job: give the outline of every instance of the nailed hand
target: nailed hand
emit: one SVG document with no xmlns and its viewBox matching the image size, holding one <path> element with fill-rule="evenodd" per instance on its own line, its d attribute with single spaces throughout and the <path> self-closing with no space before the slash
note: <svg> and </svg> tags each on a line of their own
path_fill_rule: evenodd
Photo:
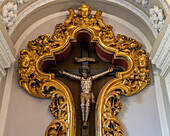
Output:
<svg viewBox="0 0 170 136">
<path fill-rule="evenodd" d="M 62 74 L 63 74 L 64 70 L 63 72 L 63 68 L 62 70 L 58 70 L 59 73 Z"/>
<path fill-rule="evenodd" d="M 113 68 L 108 68 L 109 72 L 113 72 Z"/>
</svg>

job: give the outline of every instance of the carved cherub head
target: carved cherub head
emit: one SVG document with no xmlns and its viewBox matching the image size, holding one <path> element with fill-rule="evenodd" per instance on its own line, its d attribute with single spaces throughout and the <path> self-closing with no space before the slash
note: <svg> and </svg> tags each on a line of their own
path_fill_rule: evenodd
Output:
<svg viewBox="0 0 170 136">
<path fill-rule="evenodd" d="M 146 51 L 144 50 L 140 50 L 138 51 L 139 59 L 139 67 L 141 68 L 145 68 L 149 66 L 149 59 L 146 55 Z"/>
<path fill-rule="evenodd" d="M 139 62 L 139 66 L 142 68 L 144 68 L 148 66 L 149 64 L 148 65 L 149 60 L 147 56 L 143 54 L 140 59 Z"/>
<path fill-rule="evenodd" d="M 83 5 L 78 9 L 79 13 L 79 15 L 83 17 L 84 18 L 88 17 L 91 13 L 91 10 L 89 6 L 85 4 L 81 4 Z"/>
<path fill-rule="evenodd" d="M 22 50 L 20 54 L 21 56 L 19 60 L 19 62 L 21 66 L 21 67 L 26 68 L 28 68 L 30 64 L 31 59 L 30 58 L 29 54 L 27 50 Z"/>
<path fill-rule="evenodd" d="M 89 68 L 80 68 L 79 71 L 81 75 L 82 73 L 82 75 L 85 79 L 89 76 L 90 70 Z"/>
</svg>

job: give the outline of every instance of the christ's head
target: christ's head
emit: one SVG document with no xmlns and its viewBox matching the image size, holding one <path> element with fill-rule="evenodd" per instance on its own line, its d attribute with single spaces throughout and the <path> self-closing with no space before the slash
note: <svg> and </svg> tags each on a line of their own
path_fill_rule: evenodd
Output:
<svg viewBox="0 0 170 136">
<path fill-rule="evenodd" d="M 81 75 L 85 78 L 85 79 L 89 77 L 90 69 L 88 68 L 80 68 L 79 70 Z"/>
</svg>

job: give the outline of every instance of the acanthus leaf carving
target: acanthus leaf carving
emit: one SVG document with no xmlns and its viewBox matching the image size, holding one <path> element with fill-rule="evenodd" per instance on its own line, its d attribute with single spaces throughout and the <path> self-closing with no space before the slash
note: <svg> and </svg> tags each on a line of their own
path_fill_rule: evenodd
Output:
<svg viewBox="0 0 170 136">
<path fill-rule="evenodd" d="M 16 21 L 17 17 L 17 5 L 13 2 L 8 2 L 8 3 L 4 5 L 2 9 L 2 13 L 1 17 L 4 24 L 7 30 L 10 30 L 14 25 Z"/>
<path fill-rule="evenodd" d="M 51 110 L 52 115 L 56 117 L 58 119 L 62 119 L 67 120 L 68 116 L 67 100 L 65 96 L 63 95 L 61 91 L 59 92 L 60 91 L 53 93 L 51 97 L 52 101 L 49 107 L 50 112 Z"/>
<path fill-rule="evenodd" d="M 139 48 L 143 47 L 142 46 L 141 44 L 134 39 L 127 37 L 128 36 L 118 34 L 117 37 L 118 38 L 113 41 L 116 41 L 112 44 L 110 44 L 110 46 L 115 48 L 119 50 L 120 51 L 124 52 L 128 54 L 134 50 L 135 51 Z"/>
<path fill-rule="evenodd" d="M 46 131 L 46 136 L 59 136 L 57 135 L 67 136 L 68 134 L 67 135 L 68 129 L 68 124 L 64 121 L 59 121 L 55 119 L 49 126 Z"/>
<path fill-rule="evenodd" d="M 164 14 L 162 9 L 155 5 L 154 6 L 154 7 L 149 9 L 150 17 L 150 22 L 154 29 L 158 32 L 160 32 L 161 29 L 164 22 Z"/>
<path fill-rule="evenodd" d="M 51 110 L 52 115 L 56 117 L 53 122 L 49 125 L 46 131 L 46 136 L 50 136 L 57 135 L 67 136 L 68 134 L 68 125 L 69 127 L 68 120 L 68 107 L 67 105 L 68 101 L 66 97 L 62 91 L 58 90 L 56 90 L 52 95 L 51 97 L 52 101 L 49 107 L 50 112 Z"/>
</svg>

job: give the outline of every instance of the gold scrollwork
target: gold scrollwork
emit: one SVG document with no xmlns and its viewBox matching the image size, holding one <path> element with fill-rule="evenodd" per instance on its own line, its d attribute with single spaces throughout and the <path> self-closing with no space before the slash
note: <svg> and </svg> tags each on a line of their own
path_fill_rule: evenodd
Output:
<svg viewBox="0 0 170 136">
<path fill-rule="evenodd" d="M 62 93 L 63 92 L 58 90 L 54 92 L 51 97 L 52 101 L 49 107 L 50 112 L 51 110 L 52 115 L 56 117 L 54 121 L 50 124 L 46 131 L 46 136 L 53 136 L 60 135 L 64 136 L 68 135 L 68 128 L 69 124 L 68 119 L 68 110 L 69 110 L 67 105 L 68 101 L 66 98 L 66 96 Z"/>
<path fill-rule="evenodd" d="M 77 34 L 83 32 L 88 33 L 91 37 L 91 42 L 96 42 L 98 47 L 104 52 L 110 54 L 114 55 L 114 59 L 122 59 L 126 61 L 128 65 L 126 68 L 126 71 L 115 74 L 117 78 L 114 78 L 107 83 L 101 90 L 97 100 L 96 109 L 96 136 L 106 136 L 110 135 L 119 136 L 124 136 L 123 130 L 121 124 L 116 115 L 118 114 L 122 106 L 119 99 L 121 95 L 130 96 L 137 93 L 143 89 L 146 85 L 150 83 L 149 72 L 148 65 L 149 67 L 149 60 L 146 54 L 146 50 L 138 50 L 142 45 L 135 40 L 124 35 L 117 35 L 116 39 L 110 25 L 105 25 L 101 16 L 102 11 L 97 11 L 95 15 L 91 15 L 91 10 L 88 5 L 82 4 L 82 6 L 78 9 L 78 13 L 75 13 L 73 9 L 69 9 L 69 15 L 64 24 L 60 24 L 56 25 L 55 32 L 51 38 L 49 34 L 41 35 L 36 39 L 28 43 L 29 50 L 21 50 L 20 55 L 18 68 L 18 72 L 19 76 L 18 79 L 19 83 L 27 92 L 36 97 L 45 98 L 51 98 L 52 100 L 51 104 L 49 108 L 52 113 L 52 115 L 56 117 L 49 126 L 46 131 L 46 136 L 52 136 L 60 134 L 61 135 L 72 136 L 76 136 L 75 121 L 75 109 L 73 99 L 70 91 L 65 84 L 60 81 L 55 79 L 53 74 L 49 74 L 42 72 L 41 68 L 41 64 L 46 60 L 55 60 L 55 55 L 61 54 L 65 51 L 71 46 L 71 42 L 75 42 Z"/>
<path fill-rule="evenodd" d="M 137 49 L 142 47 L 142 45 L 134 39 L 127 37 L 128 36 L 118 34 L 117 37 L 117 39 L 116 39 L 114 44 L 110 46 L 117 48 L 120 52 L 121 51 L 127 53 L 133 52 L 131 51 L 133 50 L 137 50 Z"/>
<path fill-rule="evenodd" d="M 63 136 L 67 136 L 68 134 L 68 124 L 64 121 L 58 121 L 57 119 L 53 121 L 49 126 L 46 131 L 46 136 L 56 136 L 60 135 Z"/>
<path fill-rule="evenodd" d="M 106 96 L 104 105 L 103 110 L 103 115 L 102 120 L 104 120 L 103 123 L 103 135 L 106 136 L 112 136 L 110 135 L 119 136 L 123 136 L 123 130 L 121 125 L 117 117 L 116 116 L 119 112 L 122 107 L 122 103 L 121 105 L 119 98 L 120 100 L 120 92 L 118 91 L 112 91 L 111 93 Z"/>
<path fill-rule="evenodd" d="M 109 81 L 103 88 L 100 93 L 98 98 L 96 107 L 97 111 L 96 113 L 97 115 L 97 126 L 95 127 L 103 126 L 103 127 L 99 132 L 95 132 L 99 135 L 107 135 L 111 134 L 117 136 L 122 136 L 124 135 L 121 124 L 116 116 L 119 112 L 122 106 L 119 100 L 119 99 L 121 95 L 130 96 L 137 93 L 143 89 L 146 85 L 150 83 L 149 72 L 148 65 L 149 67 L 149 60 L 147 56 L 146 55 L 146 51 L 142 50 L 138 50 L 136 53 L 133 49 L 129 54 L 130 57 L 131 55 L 133 67 L 128 71 L 124 73 L 117 73 L 117 79 Z M 113 121 L 116 120 L 117 122 Z"/>
<path fill-rule="evenodd" d="M 63 93 L 61 92 L 56 92 L 54 93 L 53 93 L 51 97 L 52 101 L 49 107 L 50 112 L 51 110 L 52 115 L 56 117 L 58 119 L 62 119 L 66 120 L 68 117 L 68 113 L 67 100 Z"/>
<path fill-rule="evenodd" d="M 117 117 L 116 116 L 110 119 L 107 119 L 107 120 L 103 122 L 103 126 L 104 130 L 103 132 L 103 136 L 123 136 L 124 135 L 122 127 L 120 124 L 120 123 Z"/>
</svg>

